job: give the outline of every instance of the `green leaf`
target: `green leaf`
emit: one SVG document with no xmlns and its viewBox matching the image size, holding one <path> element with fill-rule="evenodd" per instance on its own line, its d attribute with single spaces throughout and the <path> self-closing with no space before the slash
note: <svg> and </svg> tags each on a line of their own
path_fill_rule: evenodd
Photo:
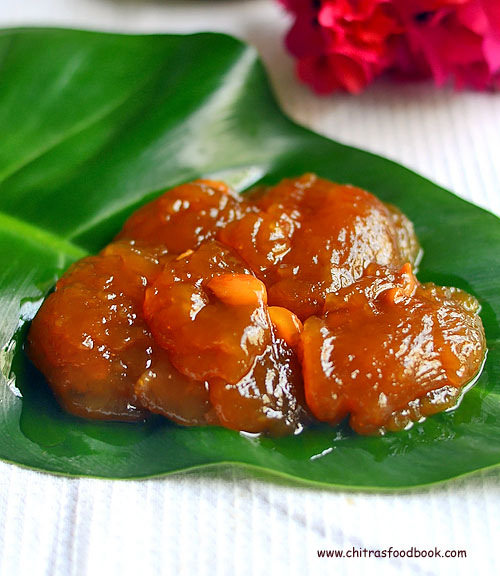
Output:
<svg viewBox="0 0 500 576">
<path fill-rule="evenodd" d="M 465 202 L 406 169 L 384 159 L 330 141 L 292 123 L 278 108 L 254 50 L 227 36 L 214 34 L 186 36 L 131 36 L 60 30 L 26 29 L 0 32 L 0 245 L 0 458 L 26 466 L 62 474 L 121 478 L 144 477 L 215 464 L 234 463 L 298 479 L 335 486 L 371 488 L 400 488 L 436 482 L 500 464 L 500 221 L 494 216 Z M 463 287 L 480 299 L 490 353 L 482 377 L 455 411 L 435 416 L 407 431 L 378 438 L 359 437 L 344 427 L 320 427 L 284 439 L 254 438 L 219 428 L 184 429 L 159 418 L 142 425 L 84 421 L 63 413 L 41 377 L 27 361 L 22 347 L 27 325 L 55 281 L 72 261 L 107 244 L 129 213 L 170 186 L 201 176 L 223 178 L 241 192 L 257 182 L 271 183 L 309 170 L 332 180 L 356 184 L 399 206 L 414 222 L 425 252 L 419 278 Z"/>
</svg>

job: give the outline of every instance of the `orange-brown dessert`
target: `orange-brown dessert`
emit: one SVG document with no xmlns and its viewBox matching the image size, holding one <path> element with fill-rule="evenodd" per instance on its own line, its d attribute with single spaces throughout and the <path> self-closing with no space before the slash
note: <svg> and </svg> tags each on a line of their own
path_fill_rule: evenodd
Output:
<svg viewBox="0 0 500 576">
<path fill-rule="evenodd" d="M 249 213 L 227 225 L 219 234 L 222 241 L 234 247 L 259 277 L 266 282 L 270 303 L 287 307 L 303 320 L 312 314 L 321 313 L 326 294 L 347 286 L 359 278 L 370 263 L 399 267 L 406 262 L 416 264 L 420 250 L 411 222 L 395 207 L 387 206 L 371 194 L 358 188 L 332 183 L 310 173 L 299 178 L 284 180 L 274 187 L 262 190 L 256 197 L 256 203 L 260 210 L 257 214 Z"/>
<path fill-rule="evenodd" d="M 30 356 L 35 365 L 42 371 L 64 408 L 76 415 L 91 418 L 131 420 L 144 418 L 145 414 L 136 401 L 133 386 L 150 362 L 153 343 L 151 335 L 143 317 L 142 310 L 145 288 L 144 277 L 130 266 L 130 262 L 119 255 L 110 254 L 88 257 L 76 263 L 58 282 L 55 290 L 45 301 L 32 323 L 28 338 Z M 150 265 L 154 266 L 154 258 L 145 257 L 146 274 L 150 274 Z"/>
<path fill-rule="evenodd" d="M 167 251 L 177 255 L 190 249 L 194 250 L 204 241 L 215 237 L 218 231 L 234 220 L 242 217 L 247 205 L 224 183 L 206 180 L 198 180 L 178 186 L 137 210 L 125 223 L 118 237 L 120 239 L 133 240 L 157 246 L 161 245 Z"/>
<path fill-rule="evenodd" d="M 299 364 L 294 351 L 274 326 L 268 311 L 266 286 L 252 274 L 232 251 L 216 242 L 206 242 L 196 251 L 182 255 L 165 267 L 162 273 L 147 290 L 144 305 L 145 317 L 158 344 L 166 350 L 173 365 L 187 377 L 206 382 L 211 402 L 221 423 L 230 428 L 254 432 L 269 432 L 278 435 L 300 429 L 304 413 L 301 407 L 302 391 L 302 378 Z M 292 331 L 287 326 L 285 339 L 293 340 Z M 285 323 L 278 318 L 278 327 Z"/>
<path fill-rule="evenodd" d="M 458 290 L 419 284 L 410 269 L 419 259 L 420 249 L 411 224 L 402 213 L 359 188 L 331 183 L 310 174 L 260 190 L 241 199 L 223 183 L 201 180 L 176 187 L 132 214 L 115 240 L 97 255 L 81 260 L 63 276 L 34 319 L 28 337 L 28 352 L 35 365 L 42 371 L 64 408 L 81 417 L 137 421 L 155 412 L 183 425 L 221 425 L 232 429 L 276 435 L 297 433 L 311 418 L 307 404 L 317 419 L 334 424 L 349 414 L 352 427 L 364 435 L 402 428 L 414 420 L 454 405 L 463 388 L 478 372 L 486 348 L 476 300 Z"/>
<path fill-rule="evenodd" d="M 141 406 L 153 413 L 162 415 L 179 424 L 186 425 L 202 425 L 219 424 L 216 413 L 210 402 L 208 382 L 194 379 L 179 372 L 172 364 L 166 351 L 156 345 L 149 367 L 144 371 L 135 384 L 134 391 L 136 397 Z"/>
<path fill-rule="evenodd" d="M 470 382 L 479 371 L 484 357 L 485 340 L 476 299 L 460 290 L 418 283 L 408 263 L 398 272 L 372 264 L 362 278 L 349 287 L 327 296 L 324 317 L 311 316 L 305 323 L 302 341 L 302 358 L 307 404 L 316 418 L 334 425 L 349 415 L 350 426 L 359 433 L 366 434 L 402 429 L 411 422 L 451 407 L 456 403 L 464 385 Z"/>
</svg>

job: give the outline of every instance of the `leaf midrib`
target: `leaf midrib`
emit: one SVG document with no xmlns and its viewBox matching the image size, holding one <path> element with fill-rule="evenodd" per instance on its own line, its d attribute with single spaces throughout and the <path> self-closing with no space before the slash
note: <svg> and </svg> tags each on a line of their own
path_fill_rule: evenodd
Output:
<svg viewBox="0 0 500 576">
<path fill-rule="evenodd" d="M 68 140 L 82 133 L 106 119 L 140 93 L 151 81 L 155 77 L 155 70 L 146 77 L 144 81 L 136 85 L 133 89 L 102 108 L 97 112 L 83 119 L 68 130 L 57 135 L 46 145 L 34 151 L 20 162 L 16 165 L 12 165 L 0 174 L 0 186 L 10 179 L 16 174 L 46 155 Z"/>
</svg>

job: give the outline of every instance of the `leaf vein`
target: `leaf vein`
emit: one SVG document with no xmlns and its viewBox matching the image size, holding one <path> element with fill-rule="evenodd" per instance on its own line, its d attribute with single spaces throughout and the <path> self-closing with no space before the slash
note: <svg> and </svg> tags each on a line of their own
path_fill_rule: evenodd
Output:
<svg viewBox="0 0 500 576">
<path fill-rule="evenodd" d="M 52 139 L 47 145 L 36 150 L 30 155 L 22 160 L 19 164 L 12 166 L 0 175 L 0 186 L 22 170 L 42 157 L 46 155 L 66 141 L 90 128 L 111 115 L 141 91 L 151 80 L 151 74 L 146 79 L 131 91 L 107 105 L 88 117 L 77 123 L 68 131 Z"/>
<path fill-rule="evenodd" d="M 29 240 L 34 243 L 40 244 L 58 253 L 63 253 L 72 258 L 77 259 L 87 256 L 88 252 L 79 246 L 47 230 L 27 222 L 21 220 L 13 216 L 0 212 L 0 230 L 5 230 L 12 232 L 16 235 Z"/>
</svg>

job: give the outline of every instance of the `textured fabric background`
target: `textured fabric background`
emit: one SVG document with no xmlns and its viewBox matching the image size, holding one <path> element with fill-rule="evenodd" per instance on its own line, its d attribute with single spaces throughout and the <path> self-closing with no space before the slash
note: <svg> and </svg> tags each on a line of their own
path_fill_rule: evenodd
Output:
<svg viewBox="0 0 500 576">
<path fill-rule="evenodd" d="M 271 574 L 331 574 L 438 575 L 500 574 L 500 563 L 497 542 L 500 535 L 500 470 L 491 470 L 429 489 L 393 494 L 346 492 L 311 488 L 253 475 L 233 467 L 145 481 L 107 481 L 54 477 L 0 462 L 0 576 L 50 576 L 110 574 L 250 575 Z M 500 95 L 438 91 L 428 85 L 377 84 L 360 97 L 338 96 L 320 99 L 295 82 L 292 63 L 282 48 L 281 40 L 289 19 L 272 1 L 198 2 L 149 2 L 145 0 L 0 0 L 0 26 L 55 25 L 138 32 L 186 32 L 211 29 L 233 33 L 257 46 L 267 66 L 277 94 L 286 112 L 298 121 L 330 137 L 382 154 L 409 166 L 467 199 L 500 214 Z M 403 559 L 317 559 L 317 548 L 385 548 L 466 549 L 467 560 Z"/>
</svg>

